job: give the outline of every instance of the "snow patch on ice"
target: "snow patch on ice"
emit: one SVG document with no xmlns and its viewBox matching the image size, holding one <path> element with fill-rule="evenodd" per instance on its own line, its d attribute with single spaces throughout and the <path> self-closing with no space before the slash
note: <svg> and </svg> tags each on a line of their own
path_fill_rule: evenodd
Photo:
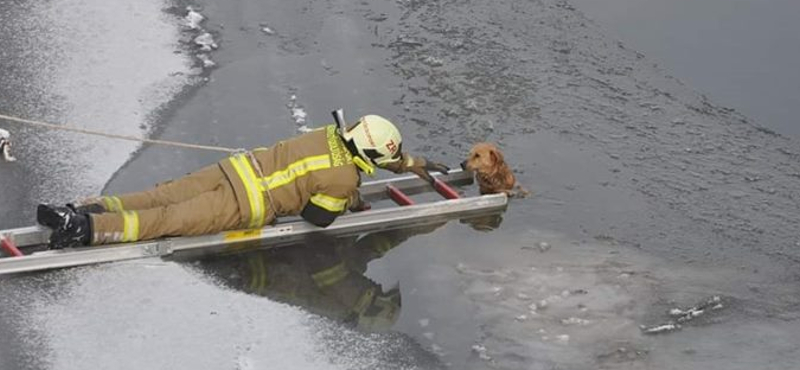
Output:
<svg viewBox="0 0 800 370">
<path fill-rule="evenodd" d="M 290 97 L 290 101 L 287 106 L 290 110 L 292 118 L 297 127 L 296 129 L 298 133 L 306 133 L 314 130 L 307 125 L 307 114 L 303 107 L 297 101 L 297 96 L 293 94 Z"/>
<path fill-rule="evenodd" d="M 275 31 L 269 27 L 265 25 L 261 25 L 261 31 L 266 34 L 269 35 L 274 35 L 275 33 Z"/>
<path fill-rule="evenodd" d="M 216 63 L 211 59 L 210 52 L 219 48 L 219 46 L 216 42 L 213 35 L 202 27 L 201 23 L 205 21 L 206 17 L 190 6 L 186 7 L 187 14 L 184 18 L 186 22 L 186 28 L 189 28 L 185 32 L 189 38 L 182 41 L 189 42 L 196 48 L 200 50 L 194 55 L 202 65 L 202 69 L 207 69 L 215 67 Z M 194 74 L 203 73 L 201 70 Z"/>
<path fill-rule="evenodd" d="M 27 326 L 38 331 L 36 343 L 27 343 L 44 361 L 60 369 L 139 369 L 146 368 L 221 369 L 235 368 L 244 370 L 269 368 L 284 369 L 410 369 L 419 367 L 401 358 L 415 356 L 411 342 L 392 334 L 364 334 L 342 327 L 335 323 L 291 306 L 265 298 L 219 287 L 190 268 L 174 263 L 169 263 L 144 271 L 140 263 L 120 263 L 93 267 L 58 271 L 38 278 L 39 284 L 15 284 L 16 294 L 27 297 L 24 307 Z M 0 291 L 7 293 L 11 285 L 0 282 Z"/>
<path fill-rule="evenodd" d="M 208 32 L 205 32 L 194 38 L 194 43 L 201 47 L 199 48 L 204 51 L 209 51 L 219 48 L 215 41 L 212 35 Z"/>
<path fill-rule="evenodd" d="M 186 22 L 186 26 L 190 29 L 198 29 L 202 26 L 199 25 L 206 19 L 203 15 L 196 11 L 190 6 L 187 9 L 187 14 L 185 17 Z"/>
<path fill-rule="evenodd" d="M 25 27 L 15 27 L 18 33 L 13 35 L 30 53 L 27 57 L 31 62 L 27 68 L 34 68 L 35 81 L 30 82 L 42 91 L 23 113 L 34 119 L 63 124 L 84 129 L 144 138 L 154 120 L 153 113 L 170 101 L 187 85 L 196 81 L 188 76 L 191 61 L 185 53 L 177 52 L 181 19 L 164 12 L 164 0 L 142 0 L 111 5 L 104 0 L 54 0 L 46 2 L 33 2 L 21 23 Z M 138 143 L 63 132 L 38 130 L 35 134 L 26 136 L 27 142 L 22 143 L 40 162 L 31 170 L 41 179 L 32 191 L 40 201 L 62 202 L 99 193 L 104 184 L 138 147 Z"/>
<path fill-rule="evenodd" d="M 208 68 L 216 66 L 216 63 L 212 60 L 211 60 L 209 55 L 207 54 L 197 54 L 197 58 L 203 63 L 203 68 Z"/>
</svg>

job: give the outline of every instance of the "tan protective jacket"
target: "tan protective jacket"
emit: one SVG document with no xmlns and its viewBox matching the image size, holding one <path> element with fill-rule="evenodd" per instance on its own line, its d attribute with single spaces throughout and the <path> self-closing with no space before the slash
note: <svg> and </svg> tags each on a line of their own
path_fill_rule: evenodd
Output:
<svg viewBox="0 0 800 370">
<path fill-rule="evenodd" d="M 281 141 L 269 148 L 259 148 L 252 151 L 256 164 L 245 154 L 239 154 L 222 161 L 220 165 L 232 185 L 239 206 L 243 224 L 255 228 L 272 223 L 277 217 L 289 215 L 299 215 L 308 202 L 332 213 L 341 214 L 354 202 L 358 201 L 358 189 L 360 177 L 351 155 L 345 147 L 333 124 L 290 139 Z"/>
</svg>

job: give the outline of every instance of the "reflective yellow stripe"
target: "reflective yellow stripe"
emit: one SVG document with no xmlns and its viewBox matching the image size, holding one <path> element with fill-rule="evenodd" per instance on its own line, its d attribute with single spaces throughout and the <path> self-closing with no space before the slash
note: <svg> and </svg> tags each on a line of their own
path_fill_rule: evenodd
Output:
<svg viewBox="0 0 800 370">
<path fill-rule="evenodd" d="M 109 212 L 120 212 L 124 211 L 124 209 L 121 201 L 118 197 L 114 196 L 109 196 L 107 197 L 102 197 L 104 203 L 106 208 Z"/>
<path fill-rule="evenodd" d="M 123 231 L 122 242 L 133 242 L 139 240 L 139 222 L 138 213 L 135 211 L 123 211 L 122 213 L 124 226 Z"/>
<path fill-rule="evenodd" d="M 266 265 L 266 261 L 260 256 L 256 256 L 249 259 L 250 269 L 251 276 L 250 277 L 250 286 L 251 292 L 260 293 L 264 293 L 268 285 L 268 277 Z"/>
<path fill-rule="evenodd" d="M 251 164 L 243 153 L 230 158 L 232 164 L 243 183 L 247 194 L 250 207 L 250 227 L 255 228 L 263 226 L 265 217 L 264 206 L 264 199 L 262 189 L 259 185 L 258 179 Z"/>
<path fill-rule="evenodd" d="M 374 288 L 370 288 L 365 291 L 361 296 L 353 307 L 353 311 L 359 314 L 359 315 L 363 314 L 370 305 L 372 303 L 375 292 Z"/>
<path fill-rule="evenodd" d="M 329 151 L 331 155 L 332 167 L 337 167 L 353 163 L 353 157 L 345 147 L 338 133 L 335 125 L 330 125 L 326 127 L 327 132 L 326 133 Z"/>
<path fill-rule="evenodd" d="M 355 156 L 357 157 L 353 157 L 353 163 L 358 167 L 365 173 L 370 176 L 374 176 L 375 168 L 359 157 Z"/>
<path fill-rule="evenodd" d="M 378 234 L 376 237 L 374 248 L 379 254 L 381 256 L 385 255 L 386 253 L 394 247 L 389 239 L 384 237 Z"/>
<path fill-rule="evenodd" d="M 331 168 L 331 160 L 328 154 L 307 157 L 292 163 L 285 169 L 274 172 L 263 179 L 262 186 L 271 190 L 295 181 L 299 177 L 304 176 L 313 171 Z"/>
<path fill-rule="evenodd" d="M 324 194 L 318 193 L 311 197 L 310 201 L 314 204 L 318 206 L 331 212 L 338 213 L 344 211 L 345 206 L 347 202 L 347 199 L 333 197 Z"/>
<path fill-rule="evenodd" d="M 345 278 L 349 274 L 343 262 L 335 266 L 314 274 L 312 276 L 313 279 L 319 287 L 326 287 L 335 284 Z"/>
</svg>

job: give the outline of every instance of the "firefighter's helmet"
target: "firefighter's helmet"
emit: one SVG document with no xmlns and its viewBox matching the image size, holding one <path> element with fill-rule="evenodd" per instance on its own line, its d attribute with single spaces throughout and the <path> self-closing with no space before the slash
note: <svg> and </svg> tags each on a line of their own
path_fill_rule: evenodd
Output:
<svg viewBox="0 0 800 370">
<path fill-rule="evenodd" d="M 402 137 L 397 127 L 388 120 L 378 115 L 367 115 L 362 117 L 354 124 L 348 128 L 342 133 L 342 137 L 348 145 L 354 147 L 358 155 L 365 161 L 369 162 L 373 165 L 380 167 L 397 161 L 401 159 L 401 155 Z"/>
<path fill-rule="evenodd" d="M 370 303 L 359 315 L 357 319 L 357 325 L 358 329 L 370 332 L 384 332 L 390 330 L 399 317 L 401 310 L 401 297 L 399 287 L 396 287 L 387 292 L 379 292 Z"/>
</svg>

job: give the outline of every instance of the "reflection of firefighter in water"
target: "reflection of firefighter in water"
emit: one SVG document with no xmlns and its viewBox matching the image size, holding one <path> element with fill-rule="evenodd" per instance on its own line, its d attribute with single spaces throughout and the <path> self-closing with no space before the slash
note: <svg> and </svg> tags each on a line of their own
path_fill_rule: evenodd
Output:
<svg viewBox="0 0 800 370">
<path fill-rule="evenodd" d="M 391 328 L 400 315 L 401 299 L 399 287 L 394 287 L 385 292 L 382 286 L 364 275 L 370 261 L 379 258 L 412 236 L 431 232 L 443 224 L 407 229 L 393 230 L 369 234 L 360 237 L 340 238 L 313 246 L 294 246 L 276 249 L 258 250 L 202 262 L 201 268 L 221 281 L 223 285 L 249 293 L 268 297 L 274 300 L 303 307 L 309 311 L 347 324 L 366 331 L 385 331 Z"/>
</svg>

